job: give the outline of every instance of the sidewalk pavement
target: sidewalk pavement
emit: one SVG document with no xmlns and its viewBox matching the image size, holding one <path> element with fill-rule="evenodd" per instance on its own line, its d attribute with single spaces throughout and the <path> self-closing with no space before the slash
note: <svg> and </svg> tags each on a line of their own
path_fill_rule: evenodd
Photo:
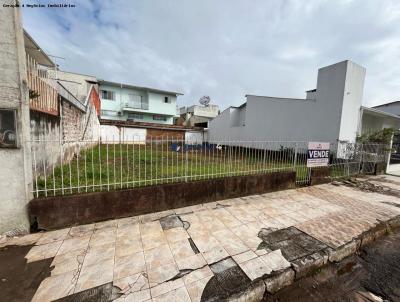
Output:
<svg viewBox="0 0 400 302">
<path fill-rule="evenodd" d="M 400 224 L 400 177 L 383 176 L 360 180 L 388 189 L 370 192 L 343 184 L 329 184 L 226 200 L 136 217 L 131 217 L 47 232 L 33 234 L 9 240 L 0 244 L 11 251 L 15 245 L 32 245 L 24 257 L 28 265 L 41 260 L 48 260 L 54 268 L 38 287 L 32 301 L 113 301 L 210 301 L 231 300 L 258 301 L 266 294 L 275 292 L 329 262 L 336 262 L 353 253 L 360 247 Z"/>
</svg>

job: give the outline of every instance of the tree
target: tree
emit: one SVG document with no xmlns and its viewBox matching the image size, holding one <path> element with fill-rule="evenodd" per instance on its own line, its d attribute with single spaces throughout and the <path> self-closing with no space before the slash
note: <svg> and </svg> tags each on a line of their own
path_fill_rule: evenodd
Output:
<svg viewBox="0 0 400 302">
<path fill-rule="evenodd" d="M 362 134 L 362 135 L 357 137 L 357 142 L 362 143 L 373 143 L 386 144 L 390 144 L 392 138 L 396 130 L 393 128 L 385 128 L 374 132 L 366 133 Z"/>
</svg>

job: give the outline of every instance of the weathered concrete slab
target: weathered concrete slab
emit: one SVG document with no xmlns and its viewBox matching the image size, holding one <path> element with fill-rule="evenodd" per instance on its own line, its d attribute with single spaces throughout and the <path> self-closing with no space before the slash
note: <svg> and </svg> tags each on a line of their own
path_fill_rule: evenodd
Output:
<svg viewBox="0 0 400 302">
<path fill-rule="evenodd" d="M 398 252 L 400 249 L 400 233 L 396 232 L 388 235 L 379 239 L 370 245 L 362 247 L 357 254 L 351 256 L 338 263 L 331 263 L 321 269 L 319 273 L 302 279 L 283 289 L 277 293 L 265 295 L 263 302 L 278 301 L 290 301 L 309 302 L 332 301 L 364 301 L 368 302 L 399 301 L 400 297 L 399 287 L 400 281 L 400 255 Z"/>
<path fill-rule="evenodd" d="M 120 300 L 149 301 L 169 301 L 177 297 L 183 301 L 258 301 L 265 293 L 274 293 L 286 286 L 311 274 L 329 263 L 338 263 L 400 224 L 400 209 L 385 202 L 398 202 L 398 197 L 378 192 L 368 192 L 349 186 L 325 184 L 313 187 L 236 198 L 157 213 L 90 224 L 50 232 L 33 234 L 4 241 L 0 246 L 19 245 L 29 245 L 26 252 L 26 261 L 33 264 L 44 259 L 52 259 L 44 270 L 51 271 L 32 295 L 37 300 L 47 297 L 70 300 L 81 297 L 116 298 Z M 54 295 L 55 288 L 61 289 Z"/>
</svg>

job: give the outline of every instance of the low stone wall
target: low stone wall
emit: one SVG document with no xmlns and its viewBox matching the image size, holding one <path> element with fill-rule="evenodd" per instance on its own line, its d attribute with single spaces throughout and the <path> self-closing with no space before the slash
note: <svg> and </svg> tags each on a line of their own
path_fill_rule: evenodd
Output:
<svg viewBox="0 0 400 302">
<path fill-rule="evenodd" d="M 93 103 L 89 103 L 87 107 L 86 112 L 81 111 L 70 103 L 64 100 L 61 102 L 62 116 L 63 114 L 62 123 L 63 139 L 67 141 L 78 141 L 85 140 L 98 141 L 100 134 L 100 124 L 99 120 L 97 116 L 97 109 Z"/>
<path fill-rule="evenodd" d="M 159 185 L 105 192 L 91 193 L 58 197 L 51 197 L 31 200 L 29 204 L 29 214 L 32 221 L 37 221 L 39 228 L 49 230 L 77 224 L 82 224 L 111 219 L 144 214 L 220 200 L 287 189 L 295 187 L 296 172 L 276 172 L 274 173 L 213 179 L 200 181 Z"/>
</svg>

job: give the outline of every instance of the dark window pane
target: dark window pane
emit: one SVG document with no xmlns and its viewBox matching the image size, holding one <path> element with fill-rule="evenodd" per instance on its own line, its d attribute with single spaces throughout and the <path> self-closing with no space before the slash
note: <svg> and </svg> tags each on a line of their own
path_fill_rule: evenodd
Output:
<svg viewBox="0 0 400 302">
<path fill-rule="evenodd" d="M 6 148 L 7 147 L 16 147 L 16 138 L 15 119 L 16 113 L 15 115 L 15 110 L 8 110 L 0 109 L 0 147 Z"/>
<path fill-rule="evenodd" d="M 153 115 L 153 120 L 164 121 L 166 121 L 166 117 L 165 116 L 157 115 Z"/>
</svg>

